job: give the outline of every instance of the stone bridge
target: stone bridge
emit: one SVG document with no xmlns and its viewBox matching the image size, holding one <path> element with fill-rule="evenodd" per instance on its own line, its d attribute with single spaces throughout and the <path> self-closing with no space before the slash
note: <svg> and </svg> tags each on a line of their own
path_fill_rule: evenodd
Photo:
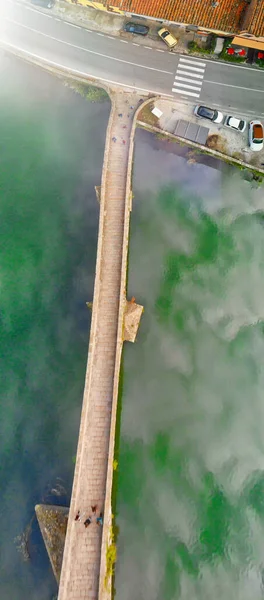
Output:
<svg viewBox="0 0 264 600">
<path fill-rule="evenodd" d="M 133 303 L 127 303 L 126 291 L 127 256 L 131 202 L 131 175 L 135 121 L 135 113 L 139 100 L 135 93 L 127 94 L 123 92 L 112 96 L 112 107 L 107 132 L 100 198 L 100 213 L 96 269 L 88 360 L 74 478 L 60 582 L 58 600 L 104 600 L 111 597 L 111 567 L 107 558 L 113 548 L 112 542 L 112 521 L 111 500 L 116 416 L 119 375 L 123 341 L 129 339 L 134 340 L 142 309 Z M 103 512 L 103 526 L 98 525 L 91 509 L 95 504 L 98 508 L 97 513 Z M 83 520 L 92 515 L 92 523 L 85 529 Z M 79 510 L 81 515 L 81 521 L 76 521 L 75 516 Z M 133 313 L 137 315 L 133 321 Z"/>
</svg>

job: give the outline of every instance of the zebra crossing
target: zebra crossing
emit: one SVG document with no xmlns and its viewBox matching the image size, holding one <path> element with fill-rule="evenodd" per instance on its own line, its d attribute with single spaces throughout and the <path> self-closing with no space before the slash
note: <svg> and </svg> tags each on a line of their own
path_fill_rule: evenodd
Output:
<svg viewBox="0 0 264 600">
<path fill-rule="evenodd" d="M 206 65 L 206 63 L 200 62 L 195 59 L 180 57 L 179 60 L 178 66 L 176 71 L 174 83 L 172 88 L 172 92 L 186 96 L 194 97 L 199 98 L 202 86 Z"/>
</svg>

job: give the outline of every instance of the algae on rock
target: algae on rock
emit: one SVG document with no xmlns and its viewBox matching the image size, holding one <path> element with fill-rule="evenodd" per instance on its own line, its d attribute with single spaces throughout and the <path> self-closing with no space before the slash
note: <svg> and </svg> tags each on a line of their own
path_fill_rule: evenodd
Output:
<svg viewBox="0 0 264 600">
<path fill-rule="evenodd" d="M 63 506 L 38 504 L 35 508 L 36 513 L 39 525 L 50 560 L 55 577 L 59 584 L 63 555 L 68 520 L 69 508 Z"/>
</svg>

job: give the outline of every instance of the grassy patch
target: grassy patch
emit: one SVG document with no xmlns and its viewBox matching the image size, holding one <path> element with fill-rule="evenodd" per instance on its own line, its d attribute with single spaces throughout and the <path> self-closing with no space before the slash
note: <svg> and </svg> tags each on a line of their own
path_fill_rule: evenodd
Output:
<svg viewBox="0 0 264 600">
<path fill-rule="evenodd" d="M 237 63 L 241 63 L 245 62 L 245 57 L 242 57 L 234 55 L 230 55 L 225 52 L 221 52 L 219 56 L 222 59 L 229 62 Z"/>
<path fill-rule="evenodd" d="M 80 82 L 74 82 L 70 84 L 70 87 L 84 98 L 89 101 L 92 102 L 103 102 L 110 99 L 107 93 L 104 89 L 95 87 L 85 83 Z"/>
<path fill-rule="evenodd" d="M 151 102 L 142 108 L 138 115 L 138 120 L 146 123 L 153 126 L 158 126 L 158 120 L 156 116 L 152 114 L 151 110 L 152 111 L 154 107 L 154 102 Z"/>
<path fill-rule="evenodd" d="M 123 357 L 123 353 L 121 359 L 119 382 L 118 398 L 117 407 L 116 421 L 115 436 L 115 441 L 114 456 L 113 471 L 112 498 L 112 509 L 114 514 L 116 513 L 117 497 L 117 486 L 118 470 L 119 454 L 120 440 L 121 420 L 122 404 L 123 386 L 124 374 Z M 114 529 L 114 535 L 116 532 L 114 527 Z"/>
<path fill-rule="evenodd" d="M 188 49 L 189 53 L 209 54 L 213 53 L 212 52 L 211 50 L 205 47 L 202 47 L 198 45 L 195 41 L 191 41 L 188 45 Z"/>
<path fill-rule="evenodd" d="M 243 154 L 241 152 L 237 151 L 236 151 L 232 153 L 232 157 L 235 159 L 239 160 L 243 160 Z"/>
<path fill-rule="evenodd" d="M 212 34 L 208 36 L 205 46 L 201 46 L 196 42 L 194 40 L 189 42 L 188 45 L 188 49 L 190 53 L 211 54 L 213 53 L 215 49 L 217 36 L 214 34 Z"/>
<path fill-rule="evenodd" d="M 155 137 L 158 139 L 164 140 L 168 140 L 169 139 L 168 135 L 164 134 L 166 133 L 161 133 L 155 132 Z"/>
<path fill-rule="evenodd" d="M 113 529 L 111 526 L 110 535 L 110 539 L 106 552 L 106 565 L 105 586 L 106 590 L 108 585 L 109 580 L 112 580 L 114 573 L 114 566 L 116 562 L 117 554 L 116 544 L 114 542 L 114 534 Z"/>
<path fill-rule="evenodd" d="M 119 384 L 117 408 L 116 421 L 114 457 L 113 466 L 112 496 L 111 501 L 113 515 L 112 513 L 111 543 L 107 549 L 107 555 L 106 559 L 107 563 L 106 579 L 111 576 L 112 580 L 112 598 L 115 594 L 115 576 L 114 565 L 116 561 L 116 544 L 118 533 L 118 528 L 116 524 L 117 491 L 118 487 L 118 470 L 119 456 L 120 440 L 121 420 L 122 406 L 123 386 L 124 376 L 123 351 L 122 352 L 119 380 Z"/>
</svg>

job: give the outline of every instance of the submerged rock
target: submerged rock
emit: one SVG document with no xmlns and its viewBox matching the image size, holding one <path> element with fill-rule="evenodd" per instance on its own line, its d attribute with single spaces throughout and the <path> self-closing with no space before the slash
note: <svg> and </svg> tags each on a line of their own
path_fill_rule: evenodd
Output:
<svg viewBox="0 0 264 600">
<path fill-rule="evenodd" d="M 30 560 L 31 556 L 30 547 L 30 539 L 32 531 L 32 525 L 36 517 L 34 513 L 30 521 L 21 535 L 17 536 L 15 539 L 16 546 L 18 550 L 22 555 L 23 559 L 25 562 Z"/>
<path fill-rule="evenodd" d="M 69 510 L 68 507 L 52 505 L 46 505 L 38 504 L 35 508 L 37 518 L 44 541 L 50 560 L 55 577 L 59 584 L 63 555 L 66 534 Z"/>
</svg>

